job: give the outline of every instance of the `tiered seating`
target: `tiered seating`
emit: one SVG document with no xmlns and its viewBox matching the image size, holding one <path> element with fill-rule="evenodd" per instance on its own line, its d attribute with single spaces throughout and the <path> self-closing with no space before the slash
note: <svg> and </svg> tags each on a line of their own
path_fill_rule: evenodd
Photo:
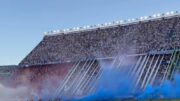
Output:
<svg viewBox="0 0 180 101">
<path fill-rule="evenodd" d="M 31 53 L 19 64 L 22 65 L 32 65 L 43 64 L 60 63 L 68 61 L 73 61 L 84 58 L 92 56 L 94 56 L 98 58 L 115 56 L 119 52 L 123 53 L 128 51 L 129 52 L 142 53 L 154 50 L 166 50 L 171 49 L 180 48 L 180 28 L 179 30 L 180 24 L 180 17 L 176 16 L 175 16 L 171 18 L 164 18 L 156 20 L 143 22 L 140 22 L 136 24 L 132 24 L 123 26 L 117 26 L 106 28 L 101 29 L 101 28 L 94 29 L 80 32 L 76 32 L 68 34 L 47 35 Z"/>
</svg>

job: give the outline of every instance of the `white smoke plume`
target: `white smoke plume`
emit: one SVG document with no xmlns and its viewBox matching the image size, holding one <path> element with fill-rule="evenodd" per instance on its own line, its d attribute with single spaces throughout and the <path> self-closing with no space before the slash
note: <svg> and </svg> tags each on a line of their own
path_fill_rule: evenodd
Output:
<svg viewBox="0 0 180 101">
<path fill-rule="evenodd" d="M 31 97 L 35 96 L 37 94 L 34 93 L 33 95 L 33 92 L 29 92 L 30 89 L 29 88 L 24 86 L 23 88 L 23 86 L 14 88 L 3 86 L 5 85 L 0 84 L 0 101 L 25 101 Z"/>
</svg>

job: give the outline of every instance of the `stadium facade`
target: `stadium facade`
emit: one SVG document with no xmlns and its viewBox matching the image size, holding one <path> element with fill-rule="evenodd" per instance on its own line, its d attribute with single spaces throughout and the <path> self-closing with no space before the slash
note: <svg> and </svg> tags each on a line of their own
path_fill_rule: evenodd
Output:
<svg viewBox="0 0 180 101">
<path fill-rule="evenodd" d="M 162 14 L 154 16 L 144 17 L 141 18 L 137 21 L 133 21 L 137 19 L 128 20 L 123 22 L 115 22 L 103 25 L 91 26 L 85 29 L 83 27 L 78 30 L 60 32 L 56 32 L 56 34 L 51 34 L 45 35 L 42 41 L 20 62 L 18 66 L 8 66 L 8 68 L 4 68 L 0 67 L 1 74 L 0 75 L 0 79 L 8 80 L 3 84 L 13 84 L 8 86 L 28 85 L 37 92 L 41 91 L 43 87 L 48 88 L 50 84 L 51 86 L 49 90 L 55 93 L 52 95 L 59 96 L 79 96 L 86 95 L 95 91 L 96 83 L 102 72 L 101 67 L 100 61 L 105 61 L 109 63 L 112 67 L 116 67 L 123 71 L 124 66 L 122 65 L 128 60 L 134 59 L 127 65 L 134 68 L 128 69 L 129 76 L 138 75 L 134 82 L 134 86 L 142 89 L 146 88 L 148 84 L 156 85 L 160 85 L 165 79 L 173 80 L 173 73 L 178 72 L 180 67 L 180 17 L 177 11 L 172 14 Z M 45 81 L 48 85 L 43 85 Z M 6 77 L 3 75 L 7 73 Z"/>
</svg>

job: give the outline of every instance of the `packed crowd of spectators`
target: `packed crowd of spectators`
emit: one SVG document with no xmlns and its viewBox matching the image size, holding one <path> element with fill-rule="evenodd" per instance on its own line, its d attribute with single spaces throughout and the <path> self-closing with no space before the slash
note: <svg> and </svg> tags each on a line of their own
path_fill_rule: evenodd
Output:
<svg viewBox="0 0 180 101">
<path fill-rule="evenodd" d="M 117 26 L 114 26 L 106 28 L 98 28 L 93 30 L 89 30 L 80 32 L 75 32 L 67 34 L 47 35 L 44 38 L 34 50 L 19 64 L 22 65 L 34 65 L 38 64 L 57 63 L 76 60 L 80 58 L 92 57 L 93 56 L 99 58 L 109 57 L 116 56 L 118 52 L 119 53 L 122 53 L 126 52 L 131 53 L 131 52 L 136 53 L 143 53 L 148 52 L 154 50 L 164 50 L 175 49 L 180 48 L 180 17 L 174 16 L 176 17 L 157 19 L 157 20 L 141 22 L 133 24 L 121 26 L 121 25 Z"/>
</svg>

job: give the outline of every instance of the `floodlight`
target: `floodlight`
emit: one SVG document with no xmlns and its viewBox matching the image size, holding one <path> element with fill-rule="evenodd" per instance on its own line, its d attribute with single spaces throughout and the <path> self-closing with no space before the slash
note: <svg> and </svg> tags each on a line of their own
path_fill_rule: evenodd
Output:
<svg viewBox="0 0 180 101">
<path fill-rule="evenodd" d="M 66 29 L 64 29 L 63 32 L 66 32 Z"/>
<path fill-rule="evenodd" d="M 173 14 L 176 12 L 172 11 L 169 13 L 173 15 Z"/>
<path fill-rule="evenodd" d="M 129 22 L 131 22 L 131 19 L 126 20 Z"/>
<path fill-rule="evenodd" d="M 143 19 L 148 19 L 148 16 L 144 16 Z"/>
<path fill-rule="evenodd" d="M 76 26 L 76 30 L 79 30 L 81 28 L 77 27 Z"/>
<path fill-rule="evenodd" d="M 160 14 L 155 15 L 158 17 L 159 17 L 162 15 Z"/>
<path fill-rule="evenodd" d="M 120 23 L 123 23 L 124 21 L 125 20 L 120 20 Z"/>
<path fill-rule="evenodd" d="M 113 23 L 109 22 L 108 25 L 111 25 Z"/>
<path fill-rule="evenodd" d="M 66 32 L 69 30 L 65 29 L 62 31 Z"/>
<path fill-rule="evenodd" d="M 88 28 L 91 26 L 86 26 Z"/>
<path fill-rule="evenodd" d="M 54 30 L 53 33 L 56 33 L 58 31 Z"/>
<path fill-rule="evenodd" d="M 119 21 L 115 21 L 116 24 L 119 24 Z"/>
<path fill-rule="evenodd" d="M 90 28 L 90 26 L 84 26 L 84 29 Z"/>
<path fill-rule="evenodd" d="M 170 15 L 170 12 L 166 12 L 166 15 Z"/>
<path fill-rule="evenodd" d="M 134 17 L 133 19 L 132 17 L 131 21 L 135 21 Z"/>
<path fill-rule="evenodd" d="M 97 24 L 98 27 L 102 26 L 100 25 L 102 24 Z"/>
<path fill-rule="evenodd" d="M 47 35 L 48 33 L 49 32 L 44 32 L 44 35 Z"/>
<path fill-rule="evenodd" d="M 106 26 L 109 24 L 107 22 L 103 24 Z"/>
<path fill-rule="evenodd" d="M 143 20 L 144 18 L 145 17 L 140 17 L 140 20 Z"/>
<path fill-rule="evenodd" d="M 153 15 L 151 16 L 155 18 L 158 16 L 155 14 Z"/>
</svg>

